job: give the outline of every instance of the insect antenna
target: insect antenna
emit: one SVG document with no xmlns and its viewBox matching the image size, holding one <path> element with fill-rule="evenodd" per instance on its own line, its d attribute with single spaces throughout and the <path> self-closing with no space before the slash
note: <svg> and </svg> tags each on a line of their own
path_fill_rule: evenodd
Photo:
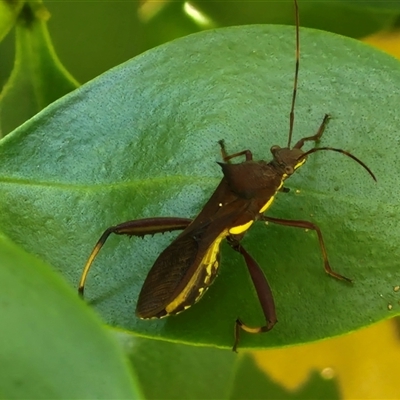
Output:
<svg viewBox="0 0 400 400">
<path fill-rule="evenodd" d="M 329 150 L 341 153 L 351 158 L 362 166 L 370 175 L 375 181 L 377 181 L 376 177 L 367 165 L 359 159 L 350 153 L 344 150 L 330 147 L 319 147 L 317 148 L 313 148 L 309 150 L 303 154 L 298 158 L 298 161 L 308 156 L 309 155 L 318 151 L 325 150 Z"/>
<path fill-rule="evenodd" d="M 294 122 L 294 111 L 297 92 L 298 77 L 299 67 L 300 52 L 299 35 L 299 13 L 297 0 L 294 0 L 295 13 L 296 33 L 296 56 L 295 68 L 294 87 L 293 91 L 291 107 L 290 116 L 290 122 L 288 142 L 288 148 L 290 148 L 291 141 L 292 137 Z"/>
</svg>

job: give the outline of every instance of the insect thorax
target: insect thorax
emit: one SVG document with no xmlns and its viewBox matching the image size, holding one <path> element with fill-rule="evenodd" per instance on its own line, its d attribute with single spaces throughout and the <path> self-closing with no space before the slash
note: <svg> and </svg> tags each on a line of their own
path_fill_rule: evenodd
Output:
<svg viewBox="0 0 400 400">
<path fill-rule="evenodd" d="M 273 196 L 279 188 L 281 184 L 283 171 L 277 171 L 272 164 L 264 161 L 247 161 L 239 164 L 223 164 L 221 165 L 224 175 L 228 182 L 230 189 L 239 197 L 250 200 L 261 196 L 265 198 Z"/>
</svg>

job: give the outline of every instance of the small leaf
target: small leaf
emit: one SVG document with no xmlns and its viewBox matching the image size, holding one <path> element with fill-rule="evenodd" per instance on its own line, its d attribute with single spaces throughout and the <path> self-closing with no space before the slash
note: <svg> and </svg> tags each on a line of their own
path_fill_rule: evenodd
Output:
<svg viewBox="0 0 400 400">
<path fill-rule="evenodd" d="M 0 43 L 2 40 L 14 25 L 18 15 L 23 5 L 23 1 L 9 0 L 0 0 Z"/>
<path fill-rule="evenodd" d="M 158 47 L 110 71 L 52 105 L 0 142 L 0 228 L 15 241 L 53 265 L 76 287 L 83 266 L 95 242 L 107 227 L 130 219 L 161 216 L 194 217 L 221 179 L 219 141 L 224 138 L 229 153 L 251 148 L 255 160 L 270 159 L 269 148 L 275 144 L 286 146 L 294 67 L 294 28 L 278 26 L 248 26 L 202 32 Z M 317 238 L 314 232 L 256 223 L 242 243 L 265 271 L 275 297 L 279 323 L 270 333 L 262 335 L 242 334 L 241 347 L 266 347 L 308 342 L 348 332 L 399 313 L 400 306 L 392 289 L 400 280 L 398 265 L 400 233 L 397 200 L 400 196 L 396 149 L 399 143 L 400 120 L 397 107 L 400 90 L 400 70 L 398 61 L 361 43 L 324 32 L 301 29 L 302 52 L 293 142 L 315 133 L 325 113 L 330 113 L 332 117 L 320 145 L 346 149 L 364 161 L 378 177 L 376 184 L 356 162 L 341 154 L 322 152 L 310 155 L 308 162 L 287 183 L 291 193 L 279 193 L 268 214 L 277 217 L 312 221 L 322 229 L 332 269 L 355 280 L 352 286 L 325 275 Z M 153 321 L 140 321 L 134 314 L 137 297 L 147 273 L 158 255 L 174 235 L 166 234 L 142 239 L 111 236 L 93 265 L 86 286 L 87 298 L 108 323 L 148 336 L 170 340 L 230 347 L 233 343 L 233 324 L 238 315 L 251 326 L 264 323 L 259 304 L 242 259 L 223 244 L 220 276 L 198 304 L 179 316 Z"/>
<path fill-rule="evenodd" d="M 46 9 L 40 4 L 33 4 L 26 2 L 19 16 L 16 28 L 16 53 L 14 67 L 10 77 L 0 94 L 0 137 L 5 135 L 51 103 L 71 91 L 77 88 L 78 84 L 71 75 L 67 72 L 58 59 L 53 49 L 47 28 L 46 21 L 49 15 Z"/>
</svg>

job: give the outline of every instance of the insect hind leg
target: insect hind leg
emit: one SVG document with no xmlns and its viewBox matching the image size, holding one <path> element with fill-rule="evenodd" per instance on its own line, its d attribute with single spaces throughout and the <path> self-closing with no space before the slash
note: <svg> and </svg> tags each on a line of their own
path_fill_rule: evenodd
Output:
<svg viewBox="0 0 400 400">
<path fill-rule="evenodd" d="M 93 249 L 87 261 L 83 270 L 79 284 L 78 291 L 79 295 L 83 297 L 86 279 L 91 266 L 94 260 L 108 238 L 112 233 L 120 235 L 137 236 L 144 236 L 148 234 L 153 234 L 185 229 L 192 221 L 191 219 L 175 217 L 161 217 L 157 218 L 148 218 L 129 221 L 107 228 L 100 237 Z"/>
<path fill-rule="evenodd" d="M 241 254 L 245 261 L 256 291 L 266 321 L 266 325 L 255 327 L 251 327 L 243 323 L 243 321 L 238 318 L 235 323 L 233 351 L 237 351 L 240 335 L 240 331 L 243 330 L 249 333 L 253 333 L 253 334 L 265 332 L 271 330 L 277 321 L 275 306 L 272 292 L 268 282 L 263 272 L 257 263 L 253 258 L 243 247 L 238 241 L 229 237 L 228 242 L 233 249 Z"/>
</svg>

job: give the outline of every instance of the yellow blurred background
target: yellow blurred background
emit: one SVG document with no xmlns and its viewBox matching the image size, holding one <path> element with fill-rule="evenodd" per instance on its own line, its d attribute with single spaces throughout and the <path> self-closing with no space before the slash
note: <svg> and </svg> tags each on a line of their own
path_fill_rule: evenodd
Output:
<svg viewBox="0 0 400 400">
<path fill-rule="evenodd" d="M 388 320 L 362 330 L 340 337 L 312 344 L 283 349 L 270 350 L 254 352 L 254 356 L 258 365 L 275 381 L 290 390 L 296 390 L 307 381 L 312 370 L 320 371 L 321 375 L 328 378 L 333 377 L 337 379 L 344 399 L 400 399 L 400 393 L 399 381 L 400 375 L 399 361 L 400 357 L 400 339 L 399 332 L 393 320 Z"/>
</svg>

